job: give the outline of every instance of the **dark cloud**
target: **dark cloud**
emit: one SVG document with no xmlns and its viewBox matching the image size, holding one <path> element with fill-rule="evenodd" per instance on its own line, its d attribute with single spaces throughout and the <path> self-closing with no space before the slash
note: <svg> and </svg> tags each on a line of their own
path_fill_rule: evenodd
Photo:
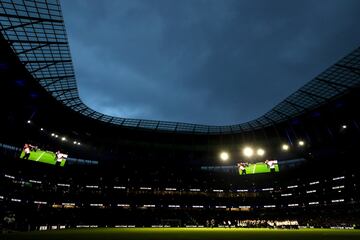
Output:
<svg viewBox="0 0 360 240">
<path fill-rule="evenodd" d="M 360 21 L 360 0 L 285 1 L 193 0 L 150 0 L 76 1 L 64 0 L 62 5 L 81 98 L 90 107 L 98 111 L 115 116 L 148 119 L 178 121 L 219 125 L 244 122 L 260 116 L 270 109 L 319 73 L 358 46 L 360 42 L 360 29 L 357 25 Z"/>
</svg>

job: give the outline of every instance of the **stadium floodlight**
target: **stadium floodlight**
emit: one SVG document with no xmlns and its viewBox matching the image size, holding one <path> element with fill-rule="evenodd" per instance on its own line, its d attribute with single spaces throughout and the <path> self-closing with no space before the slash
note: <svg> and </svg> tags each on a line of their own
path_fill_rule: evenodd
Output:
<svg viewBox="0 0 360 240">
<path fill-rule="evenodd" d="M 30 124 L 31 122 L 31 120 L 28 120 L 27 123 Z"/>
<path fill-rule="evenodd" d="M 257 149 L 257 155 L 260 156 L 264 156 L 265 154 L 265 150 L 261 148 Z"/>
<path fill-rule="evenodd" d="M 52 134 L 50 135 L 54 137 L 56 135 L 54 133 L 50 133 Z"/>
<path fill-rule="evenodd" d="M 301 140 L 298 142 L 299 147 L 300 146 L 304 146 L 305 144 L 305 142 Z"/>
<path fill-rule="evenodd" d="M 62 137 L 61 139 L 62 141 L 66 141 L 66 137 Z"/>
<path fill-rule="evenodd" d="M 41 128 L 40 127 L 40 131 L 43 131 L 45 129 Z"/>
<path fill-rule="evenodd" d="M 77 144 L 77 141 L 72 142 L 75 144 Z"/>
<path fill-rule="evenodd" d="M 254 152 L 254 150 L 250 147 L 245 147 L 243 150 L 243 155 L 247 157 L 249 157 L 253 156 Z"/>
<path fill-rule="evenodd" d="M 342 128 L 345 129 L 347 128 L 347 125 L 342 125 Z"/>
<path fill-rule="evenodd" d="M 79 142 L 77 142 L 77 145 L 81 145 L 81 143 Z"/>
<path fill-rule="evenodd" d="M 289 150 L 289 145 L 287 144 L 283 144 L 282 146 L 282 150 L 287 151 Z"/>
<path fill-rule="evenodd" d="M 227 161 L 229 158 L 229 154 L 226 152 L 221 152 L 220 155 L 220 159 L 223 161 Z"/>
<path fill-rule="evenodd" d="M 58 135 L 55 135 L 55 138 L 58 138 Z"/>
</svg>

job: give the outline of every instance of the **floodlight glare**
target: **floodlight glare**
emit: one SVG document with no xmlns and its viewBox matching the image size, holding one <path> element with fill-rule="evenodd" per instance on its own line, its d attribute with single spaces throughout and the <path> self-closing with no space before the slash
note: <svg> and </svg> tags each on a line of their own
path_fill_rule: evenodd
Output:
<svg viewBox="0 0 360 240">
<path fill-rule="evenodd" d="M 347 125 L 342 125 L 342 128 L 345 129 L 347 128 Z"/>
<path fill-rule="evenodd" d="M 227 161 L 229 158 L 229 154 L 226 152 L 221 152 L 220 157 L 221 160 L 223 161 Z"/>
<path fill-rule="evenodd" d="M 264 156 L 265 154 L 265 150 L 260 148 L 258 149 L 257 150 L 257 155 L 260 156 Z"/>
<path fill-rule="evenodd" d="M 77 144 L 80 145 L 81 145 L 79 141 Z"/>
<path fill-rule="evenodd" d="M 55 138 L 58 138 L 58 135 L 55 135 Z"/>
<path fill-rule="evenodd" d="M 41 128 L 39 129 L 42 131 L 45 129 Z"/>
<path fill-rule="evenodd" d="M 51 136 L 55 136 L 54 132 L 53 134 L 52 132 Z"/>
<path fill-rule="evenodd" d="M 61 138 L 62 141 L 66 141 L 66 138 L 64 137 Z"/>
<path fill-rule="evenodd" d="M 305 144 L 305 142 L 301 140 L 298 142 L 299 147 L 300 146 L 304 146 Z"/>
<path fill-rule="evenodd" d="M 77 144 L 77 142 L 75 141 L 72 143 Z"/>
<path fill-rule="evenodd" d="M 26 122 L 29 124 L 32 122 L 29 120 Z"/>
<path fill-rule="evenodd" d="M 282 145 L 282 150 L 287 151 L 289 150 L 289 145 L 285 144 Z"/>
<path fill-rule="evenodd" d="M 243 152 L 244 156 L 249 157 L 253 156 L 254 152 L 254 150 L 253 149 L 249 147 L 245 147 L 243 150 Z"/>
</svg>

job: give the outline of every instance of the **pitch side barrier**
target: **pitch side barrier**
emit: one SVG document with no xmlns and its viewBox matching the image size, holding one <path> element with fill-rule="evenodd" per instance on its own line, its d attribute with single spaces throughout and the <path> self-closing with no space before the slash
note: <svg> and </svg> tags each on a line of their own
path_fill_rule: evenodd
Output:
<svg viewBox="0 0 360 240">
<path fill-rule="evenodd" d="M 319 228 L 324 229 L 324 228 L 329 229 L 348 230 L 352 230 L 357 229 L 353 226 L 341 226 L 319 227 L 312 226 L 288 225 L 283 225 L 276 227 L 244 227 L 233 225 L 220 225 L 212 227 L 203 225 L 187 225 L 174 227 L 169 225 L 154 225 L 148 226 L 126 225 L 86 225 L 81 225 L 70 226 L 66 225 L 42 225 L 36 226 L 35 231 L 50 231 L 54 230 L 75 229 L 83 229 L 106 228 L 123 228 L 125 229 L 130 228 L 134 229 L 135 228 L 197 228 L 201 229 L 210 228 L 222 228 L 226 229 L 227 228 L 239 229 L 243 228 L 274 229 L 315 229 Z"/>
</svg>

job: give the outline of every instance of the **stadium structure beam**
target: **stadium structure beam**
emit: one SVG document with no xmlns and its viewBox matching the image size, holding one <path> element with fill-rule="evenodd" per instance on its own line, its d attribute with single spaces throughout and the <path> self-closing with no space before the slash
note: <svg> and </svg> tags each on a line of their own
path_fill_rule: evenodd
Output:
<svg viewBox="0 0 360 240">
<path fill-rule="evenodd" d="M 40 63 L 63 63 L 72 62 L 72 60 L 70 59 L 66 60 L 41 60 L 27 61 L 23 61 L 23 64 L 27 65 L 25 64 Z"/>
<path fill-rule="evenodd" d="M 66 102 L 68 103 L 64 103 L 67 107 L 72 107 L 70 108 L 81 105 L 82 103 L 83 102 L 78 102 L 74 104 L 68 105 L 65 104 L 69 103 L 70 102 Z"/>
<path fill-rule="evenodd" d="M 246 123 L 250 126 L 251 130 L 253 130 L 254 132 L 255 129 L 253 125 L 252 126 L 251 121 L 250 121 Z"/>
<path fill-rule="evenodd" d="M 232 125 L 231 128 L 233 131 L 232 133 L 239 133 L 244 132 L 243 128 L 242 128 L 241 124 L 234 124 L 236 125 Z"/>
<path fill-rule="evenodd" d="M 85 105 L 83 105 L 85 106 L 81 109 L 77 111 L 82 114 L 83 112 L 84 111 L 89 108 Z"/>
<path fill-rule="evenodd" d="M 103 114 L 96 111 L 94 111 L 91 117 L 94 119 L 98 120 L 98 119 L 102 118 Z"/>
<path fill-rule="evenodd" d="M 37 21 L 25 23 L 17 25 L 12 25 L 5 28 L 0 29 L 0 31 L 5 31 L 21 27 L 24 27 L 30 25 L 36 24 L 42 22 L 42 20 L 37 20 Z"/>
<path fill-rule="evenodd" d="M 114 118 L 115 117 L 112 117 L 106 122 L 111 123 Z"/>
<path fill-rule="evenodd" d="M 289 105 L 290 105 L 290 107 L 294 109 L 296 113 L 296 114 L 300 111 L 302 110 L 299 110 L 299 108 L 289 103 L 289 101 L 285 101 L 282 103 Z"/>
<path fill-rule="evenodd" d="M 22 40 L 16 39 L 18 40 L 13 39 L 12 40 L 8 40 L 8 41 L 10 44 L 17 43 L 24 43 L 41 44 L 64 44 L 64 45 L 68 44 L 67 42 L 55 41 L 43 41 L 37 40 L 39 41 L 31 40 Z"/>
<path fill-rule="evenodd" d="M 118 124 L 121 126 L 124 124 L 125 120 L 125 118 L 115 118 L 117 119 L 121 119 L 121 123 Z"/>
<path fill-rule="evenodd" d="M 294 107 L 296 110 L 301 111 L 302 108 L 302 110 L 306 110 L 308 109 L 298 104 L 292 102 L 288 100 L 285 100 L 283 101 Z"/>
<path fill-rule="evenodd" d="M 263 117 L 269 121 L 275 124 L 276 122 L 270 117 L 268 117 L 264 115 Z"/>
<path fill-rule="evenodd" d="M 42 44 L 44 45 L 40 45 L 36 47 L 24 50 L 20 52 L 17 52 L 18 56 L 19 55 L 29 52 L 42 48 L 51 45 L 49 44 Z"/>
<path fill-rule="evenodd" d="M 155 128 L 157 131 L 160 123 L 159 121 L 158 121 Z M 177 129 L 178 125 L 178 123 L 176 127 L 175 129 Z"/>
<path fill-rule="evenodd" d="M 348 66 L 340 64 L 339 65 L 338 63 L 334 65 L 337 66 L 341 68 L 345 68 L 345 69 L 349 70 L 358 75 L 360 75 L 360 69 L 355 67 Z"/>
<path fill-rule="evenodd" d="M 274 109 L 271 110 L 273 111 L 279 115 L 285 116 L 285 118 L 290 119 L 290 116 L 278 110 Z"/>
<path fill-rule="evenodd" d="M 264 125 L 257 119 L 255 120 L 254 120 L 258 125 L 259 126 L 264 127 Z"/>
<path fill-rule="evenodd" d="M 89 113 L 85 115 L 85 114 L 83 115 L 90 117 L 92 117 L 93 114 L 96 113 L 95 111 L 89 108 L 90 109 Z"/>
<path fill-rule="evenodd" d="M 58 63 L 59 62 L 53 62 L 51 63 L 39 68 L 29 72 L 32 74 L 36 72 L 49 67 Z"/>
<path fill-rule="evenodd" d="M 244 132 L 244 130 L 242 126 L 242 124 L 238 124 L 238 128 L 239 127 L 241 132 Z"/>
<path fill-rule="evenodd" d="M 80 105 L 79 109 L 74 108 L 74 111 L 80 114 L 82 114 L 82 112 L 88 107 L 82 107 L 82 109 Z"/>
<path fill-rule="evenodd" d="M 52 95 L 56 98 L 59 98 L 64 95 L 68 93 L 67 91 L 63 91 L 62 93 L 57 95 Z M 60 99 L 56 99 L 60 101 L 62 100 Z"/>
<path fill-rule="evenodd" d="M 307 95 L 311 97 L 318 103 L 321 103 L 317 100 L 315 99 L 318 98 L 322 99 L 326 101 L 328 101 L 328 98 L 326 98 L 322 96 L 316 94 L 303 90 L 299 89 L 301 90 L 298 90 L 298 91 Z"/>
<path fill-rule="evenodd" d="M 28 16 L 15 15 L 15 14 L 0 13 L 0 17 L 4 17 L 13 18 L 22 19 L 38 21 L 48 22 L 59 23 L 63 23 L 63 20 L 49 19 L 36 17 Z"/>
<path fill-rule="evenodd" d="M 195 129 L 196 131 L 196 126 L 195 124 L 192 128 L 192 131 L 190 132 L 195 133 L 196 132 Z"/>
<path fill-rule="evenodd" d="M 339 86 L 335 86 L 324 81 L 327 86 L 333 89 L 338 93 L 342 92 L 341 91 L 338 87 Z"/>
<path fill-rule="evenodd" d="M 61 103 L 68 107 L 75 107 L 80 105 L 81 103 L 81 102 L 74 100 L 76 101 L 69 101 L 63 102 L 65 101 L 61 100 Z"/>
<path fill-rule="evenodd" d="M 337 86 L 343 87 L 347 89 L 348 89 L 352 88 L 347 85 L 336 82 L 331 81 L 327 80 L 317 77 L 316 80 L 323 82 L 330 86 L 334 89 L 340 93 L 343 92 L 336 87 Z"/>
<path fill-rule="evenodd" d="M 63 100 L 62 99 L 63 103 L 65 103 L 66 104 L 76 99 L 79 99 L 80 100 L 78 96 L 74 96 L 76 97 L 67 98 Z"/>
<path fill-rule="evenodd" d="M 98 115 L 99 115 L 99 113 L 93 110 L 91 110 L 91 112 L 90 110 L 86 116 L 92 118 L 93 119 L 97 119 Z"/>
<path fill-rule="evenodd" d="M 94 119 L 98 120 L 104 116 L 104 114 L 100 114 L 97 118 Z"/>
<path fill-rule="evenodd" d="M 37 79 L 41 80 L 54 79 L 63 78 L 61 79 L 66 78 L 75 77 L 75 76 L 74 74 L 70 74 L 70 75 L 55 76 L 45 77 L 37 77 Z"/>
<path fill-rule="evenodd" d="M 77 90 L 77 87 L 73 87 L 73 88 L 62 89 L 52 90 L 46 90 L 51 93 L 58 92 L 65 92 L 65 93 L 75 90 Z"/>
<path fill-rule="evenodd" d="M 80 104 L 82 105 L 76 108 L 74 108 L 74 111 L 79 112 L 85 110 L 87 108 L 89 108 L 84 104 Z"/>
<path fill-rule="evenodd" d="M 63 75 L 65 76 L 56 77 L 58 79 L 55 79 L 55 80 L 48 83 L 42 86 L 44 87 L 45 87 L 45 88 L 50 86 L 56 83 L 57 82 L 62 80 L 66 78 L 73 77 L 76 75 Z M 51 79 L 56 78 L 54 77 L 50 77 L 52 78 L 36 78 L 39 80 L 49 79 L 53 78 Z"/>
</svg>

